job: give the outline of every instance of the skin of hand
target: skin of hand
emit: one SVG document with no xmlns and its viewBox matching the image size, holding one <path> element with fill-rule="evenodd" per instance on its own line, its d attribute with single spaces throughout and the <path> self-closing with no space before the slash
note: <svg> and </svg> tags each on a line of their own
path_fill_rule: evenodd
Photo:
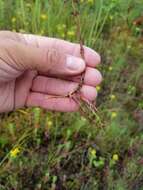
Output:
<svg viewBox="0 0 143 190">
<path fill-rule="evenodd" d="M 25 34 L 15 33 L 8 31 L 0 31 L 0 113 L 12 111 L 19 108 L 26 107 L 41 107 L 50 110 L 58 111 L 67 112 L 77 111 L 79 106 L 73 99 L 65 96 L 74 91 L 78 86 L 82 74 L 85 70 L 84 84 L 80 90 L 81 97 L 85 98 L 91 101 L 95 100 L 97 93 L 95 87 L 97 85 L 102 81 L 102 77 L 99 71 L 95 68 L 100 62 L 100 56 L 93 50 L 85 46 L 84 47 L 84 52 L 85 60 L 81 59 L 80 52 L 80 45 L 62 40 L 58 39 L 38 36 L 29 34 Z"/>
</svg>

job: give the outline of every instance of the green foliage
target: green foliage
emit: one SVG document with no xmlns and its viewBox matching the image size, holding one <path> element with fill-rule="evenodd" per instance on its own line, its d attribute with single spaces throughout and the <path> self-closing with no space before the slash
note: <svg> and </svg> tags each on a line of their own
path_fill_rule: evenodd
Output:
<svg viewBox="0 0 143 190">
<path fill-rule="evenodd" d="M 77 113 L 67 113 L 65 114 L 48 112 L 39 108 L 27 109 L 21 109 L 9 114 L 2 115 L 0 119 L 0 190 L 23 189 L 53 190 L 57 189 L 92 190 L 100 189 L 105 190 L 141 190 L 143 186 L 143 171 L 142 167 L 143 163 L 143 102 L 142 86 L 143 76 L 142 72 L 143 68 L 142 39 L 143 22 L 138 27 L 133 23 L 137 18 L 142 16 L 142 6 L 143 0 L 80 0 L 78 4 L 79 12 L 81 20 L 81 31 L 85 44 L 100 52 L 102 59 L 102 64 L 98 68 L 102 71 L 104 80 L 101 86 L 97 88 L 99 96 L 97 100 L 98 113 L 89 113 L 86 118 Z M 12 0 L 6 1 L 0 0 L 0 26 L 1 30 L 9 29 L 10 30 L 25 33 L 31 33 L 64 39 L 75 42 L 79 40 L 77 34 L 75 22 L 72 12 L 71 1 L 51 0 L 28 0 Z"/>
</svg>

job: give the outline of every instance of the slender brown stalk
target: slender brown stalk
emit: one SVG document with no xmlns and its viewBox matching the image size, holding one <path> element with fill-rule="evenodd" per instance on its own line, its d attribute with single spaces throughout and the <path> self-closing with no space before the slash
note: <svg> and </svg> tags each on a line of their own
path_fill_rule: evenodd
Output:
<svg viewBox="0 0 143 190">
<path fill-rule="evenodd" d="M 84 71 L 81 76 L 80 82 L 77 88 L 74 92 L 70 93 L 70 96 L 69 97 L 73 99 L 80 107 L 80 112 L 81 110 L 82 114 L 86 115 L 86 112 L 84 107 L 82 103 L 83 102 L 86 106 L 87 109 L 93 112 L 93 113 L 97 111 L 97 109 L 93 103 L 92 103 L 88 100 L 84 98 L 80 97 L 80 90 L 82 87 L 84 83 L 84 81 L 85 71 Z M 77 37 L 79 41 L 80 47 L 80 55 L 82 59 L 86 62 L 85 58 L 84 49 L 84 42 L 82 38 L 81 31 L 81 27 L 80 12 L 79 13 L 77 6 L 78 8 L 78 2 L 80 1 L 76 0 L 72 0 L 73 15 L 75 20 L 75 22 L 77 29 Z"/>
<path fill-rule="evenodd" d="M 93 103 L 86 99 L 82 97 L 81 98 L 80 91 L 84 83 L 85 70 L 81 75 L 80 81 L 77 88 L 75 90 L 64 96 L 52 96 L 47 98 L 59 98 L 66 97 L 70 98 L 70 99 L 75 101 L 79 106 L 80 107 L 80 111 L 81 115 L 90 120 L 89 116 L 88 118 L 87 117 L 87 112 L 89 112 L 89 110 L 93 113 L 97 112 L 97 109 Z M 80 12 L 78 10 L 79 1 L 77 0 L 72 0 L 72 6 L 73 10 L 72 14 L 74 18 L 77 29 L 77 36 L 79 43 L 79 50 L 81 58 L 86 62 L 85 58 L 84 47 L 84 40 L 82 38 L 81 31 L 81 27 Z"/>
</svg>

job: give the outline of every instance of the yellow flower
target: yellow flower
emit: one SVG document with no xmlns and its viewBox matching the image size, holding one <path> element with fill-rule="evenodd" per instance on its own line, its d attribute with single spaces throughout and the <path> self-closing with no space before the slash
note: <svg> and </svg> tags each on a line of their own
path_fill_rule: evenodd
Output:
<svg viewBox="0 0 143 190">
<path fill-rule="evenodd" d="M 91 149 L 91 152 L 90 152 L 92 156 L 95 156 L 96 154 L 96 150 L 95 149 Z"/>
<path fill-rule="evenodd" d="M 101 88 L 100 86 L 96 86 L 97 93 L 98 92 L 102 89 Z"/>
<path fill-rule="evenodd" d="M 112 94 L 111 93 L 110 98 L 111 100 L 115 100 L 116 98 L 116 96 Z"/>
<path fill-rule="evenodd" d="M 41 14 L 40 16 L 42 20 L 47 20 L 47 18 L 48 18 L 46 14 Z"/>
<path fill-rule="evenodd" d="M 93 4 L 94 2 L 94 0 L 87 0 L 88 3 Z"/>
<path fill-rule="evenodd" d="M 94 0 L 80 0 L 81 4 L 82 3 L 86 2 L 92 4 L 94 3 Z"/>
<path fill-rule="evenodd" d="M 10 156 L 11 158 L 15 158 L 20 152 L 20 148 L 18 147 L 15 148 L 10 151 Z"/>
<path fill-rule="evenodd" d="M 119 159 L 119 158 L 118 154 L 113 154 L 112 158 L 114 161 L 118 161 Z"/>
<path fill-rule="evenodd" d="M 128 44 L 127 49 L 131 49 L 131 47 L 133 46 L 129 45 Z"/>
<path fill-rule="evenodd" d="M 71 30 L 70 29 L 67 33 L 68 36 L 73 37 L 75 35 L 75 31 Z"/>
<path fill-rule="evenodd" d="M 113 20 L 113 16 L 111 14 L 109 17 L 110 20 Z"/>
<path fill-rule="evenodd" d="M 16 22 L 16 17 L 12 17 L 11 22 L 14 23 Z"/>
<path fill-rule="evenodd" d="M 53 122 L 52 121 L 48 116 L 46 119 L 47 130 L 48 129 L 49 129 L 53 126 Z"/>
<path fill-rule="evenodd" d="M 44 35 L 45 31 L 42 29 L 39 34 L 40 35 Z"/>
<path fill-rule="evenodd" d="M 113 67 L 109 66 L 108 70 L 111 71 L 113 70 Z"/>
<path fill-rule="evenodd" d="M 52 121 L 48 121 L 47 123 L 49 128 L 53 125 L 53 122 Z"/>
<path fill-rule="evenodd" d="M 117 117 L 117 113 L 116 112 L 112 112 L 111 115 L 112 118 L 116 118 Z"/>
<path fill-rule="evenodd" d="M 67 27 L 66 26 L 65 24 L 61 24 L 57 25 L 57 27 L 58 31 L 62 31 L 63 30 Z"/>
</svg>

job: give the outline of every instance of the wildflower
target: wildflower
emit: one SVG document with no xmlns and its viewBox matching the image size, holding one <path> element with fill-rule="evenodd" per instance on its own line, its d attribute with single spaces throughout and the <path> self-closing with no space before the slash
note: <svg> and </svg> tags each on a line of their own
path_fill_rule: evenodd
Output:
<svg viewBox="0 0 143 190">
<path fill-rule="evenodd" d="M 98 92 L 102 89 L 101 88 L 100 86 L 96 86 L 97 93 Z"/>
<path fill-rule="evenodd" d="M 88 153 L 89 163 L 91 167 L 93 163 L 94 164 L 93 162 L 96 161 L 96 150 L 95 149 L 90 147 L 88 150 Z"/>
<path fill-rule="evenodd" d="M 41 14 L 40 17 L 42 20 L 47 20 L 47 18 L 48 18 L 46 14 Z"/>
<path fill-rule="evenodd" d="M 15 148 L 10 151 L 10 157 L 12 158 L 16 158 L 17 156 L 20 152 L 20 148 L 18 147 Z"/>
<path fill-rule="evenodd" d="M 88 2 L 86 3 L 93 4 L 94 2 L 94 0 L 80 0 L 81 3 Z"/>
<path fill-rule="evenodd" d="M 109 18 L 112 22 L 113 19 L 113 16 L 111 15 L 110 14 Z"/>
<path fill-rule="evenodd" d="M 132 46 L 131 45 L 127 45 L 127 49 L 131 49 Z"/>
<path fill-rule="evenodd" d="M 111 66 L 109 66 L 108 70 L 111 71 L 113 70 L 113 67 Z"/>
<path fill-rule="evenodd" d="M 40 35 L 44 35 L 45 31 L 42 29 L 39 34 Z"/>
<path fill-rule="evenodd" d="M 116 118 L 117 117 L 117 113 L 116 112 L 112 112 L 111 115 L 112 118 Z"/>
<path fill-rule="evenodd" d="M 91 149 L 90 154 L 91 152 L 91 155 L 95 157 L 96 155 L 96 150 L 95 149 Z"/>
<path fill-rule="evenodd" d="M 113 154 L 112 158 L 114 161 L 118 161 L 119 159 L 119 158 L 118 154 Z"/>
<path fill-rule="evenodd" d="M 71 30 L 70 29 L 67 33 L 68 36 L 71 37 L 75 36 L 75 31 Z"/>
<path fill-rule="evenodd" d="M 53 122 L 52 121 L 50 117 L 49 119 L 49 115 L 46 119 L 45 124 L 46 122 L 47 129 L 49 129 L 53 126 Z"/>
<path fill-rule="evenodd" d="M 63 30 L 67 27 L 66 26 L 65 24 L 61 24 L 57 25 L 57 27 L 58 31 L 62 31 Z"/>
<path fill-rule="evenodd" d="M 14 23 L 16 22 L 16 17 L 12 17 L 11 22 Z"/>
<path fill-rule="evenodd" d="M 117 97 L 113 94 L 111 94 L 110 97 L 111 100 L 115 100 L 116 98 Z"/>
<path fill-rule="evenodd" d="M 53 122 L 52 121 L 48 121 L 47 123 L 49 128 L 53 125 Z"/>
<path fill-rule="evenodd" d="M 94 2 L 94 0 L 87 0 L 88 3 L 93 4 Z"/>
</svg>

